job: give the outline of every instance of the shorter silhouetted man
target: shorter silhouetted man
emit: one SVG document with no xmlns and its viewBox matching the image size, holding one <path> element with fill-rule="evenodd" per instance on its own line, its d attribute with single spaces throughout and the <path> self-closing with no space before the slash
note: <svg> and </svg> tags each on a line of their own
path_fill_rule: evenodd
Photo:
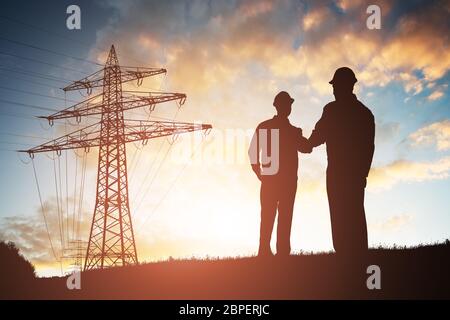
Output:
<svg viewBox="0 0 450 320">
<path fill-rule="evenodd" d="M 277 111 L 277 115 L 270 119 L 259 124 L 253 136 L 249 151 L 250 158 L 253 170 L 261 182 L 260 198 L 261 208 L 260 241 L 258 255 L 265 257 L 272 256 L 270 242 L 275 218 L 278 210 L 277 245 L 277 256 L 288 256 L 291 250 L 290 239 L 293 210 L 297 186 L 298 152 L 310 153 L 312 149 L 307 140 L 302 134 L 302 130 L 290 124 L 288 117 L 291 112 L 291 106 L 294 101 L 287 92 L 283 91 L 276 95 L 273 104 Z"/>
<path fill-rule="evenodd" d="M 332 80 L 328 83 L 332 84 L 335 101 L 331 102 L 324 107 L 322 117 L 317 123 L 309 140 L 313 148 L 326 142 L 328 160 L 327 177 L 327 190 L 331 220 L 333 245 L 337 254 L 364 254 L 368 247 L 367 230 L 364 206 L 364 197 L 366 181 L 371 165 L 374 152 L 375 121 L 372 112 L 357 99 L 353 92 L 354 85 L 357 81 L 354 73 L 349 67 L 337 68 Z"/>
</svg>

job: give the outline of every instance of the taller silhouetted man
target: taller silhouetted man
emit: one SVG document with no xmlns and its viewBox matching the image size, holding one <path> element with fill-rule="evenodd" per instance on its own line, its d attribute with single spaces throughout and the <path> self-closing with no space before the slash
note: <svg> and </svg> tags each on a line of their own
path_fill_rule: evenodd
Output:
<svg viewBox="0 0 450 320">
<path fill-rule="evenodd" d="M 273 104 L 277 111 L 277 115 L 270 119 L 259 124 L 253 136 L 249 151 L 250 158 L 253 170 L 261 182 L 260 198 L 261 208 L 260 241 L 258 256 L 266 257 L 271 256 L 270 242 L 275 218 L 278 210 L 277 241 L 277 256 L 288 256 L 291 250 L 290 243 L 291 228 L 293 213 L 293 209 L 297 187 L 298 151 L 309 153 L 313 150 L 308 141 L 302 134 L 302 130 L 290 124 L 288 117 L 291 112 L 291 107 L 294 101 L 287 92 L 281 91 L 275 98 Z"/>
<path fill-rule="evenodd" d="M 367 229 L 364 206 L 364 196 L 367 178 L 371 166 L 374 150 L 375 121 L 372 112 L 356 98 L 352 91 L 357 80 L 355 74 L 350 68 L 343 67 L 337 69 L 331 81 L 335 101 L 331 102 L 324 107 L 322 117 L 317 123 L 309 140 L 313 148 L 326 142 L 328 160 L 327 177 L 327 190 L 331 220 L 333 245 L 337 254 L 363 254 L 367 251 L 368 245 Z"/>
</svg>

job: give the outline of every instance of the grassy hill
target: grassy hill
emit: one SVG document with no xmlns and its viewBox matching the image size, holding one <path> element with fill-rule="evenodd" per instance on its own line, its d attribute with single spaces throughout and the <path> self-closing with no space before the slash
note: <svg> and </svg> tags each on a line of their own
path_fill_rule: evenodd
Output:
<svg viewBox="0 0 450 320">
<path fill-rule="evenodd" d="M 28 294 L 24 298 L 51 299 L 382 299 L 425 299 L 438 298 L 450 299 L 450 241 L 442 244 L 411 248 L 371 249 L 365 262 L 356 263 L 341 259 L 334 254 L 295 255 L 283 260 L 276 259 L 262 260 L 255 257 L 214 260 L 174 260 L 129 267 L 121 267 L 85 272 L 81 275 L 81 290 L 67 290 L 66 285 L 66 277 L 38 278 L 27 290 Z M 381 270 L 381 290 L 368 290 L 366 286 L 366 267 L 373 264 L 378 265 Z"/>
</svg>

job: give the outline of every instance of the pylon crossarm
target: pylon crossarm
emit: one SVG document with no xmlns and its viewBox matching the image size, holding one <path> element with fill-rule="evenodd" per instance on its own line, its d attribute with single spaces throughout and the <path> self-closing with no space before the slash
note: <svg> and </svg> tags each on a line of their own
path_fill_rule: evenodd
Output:
<svg viewBox="0 0 450 320">
<path fill-rule="evenodd" d="M 151 68 L 129 67 L 120 67 L 121 79 L 122 83 L 138 80 L 138 84 L 142 83 L 142 79 L 153 76 L 161 74 L 165 74 L 168 70 L 161 68 Z M 89 94 L 93 88 L 103 87 L 104 83 L 104 68 L 80 80 L 74 82 L 67 86 L 62 89 L 65 91 L 72 91 L 76 90 L 87 89 Z"/>
<path fill-rule="evenodd" d="M 99 136 L 101 127 L 100 123 L 96 123 L 87 127 L 73 132 L 30 149 L 28 150 L 19 150 L 19 152 L 23 152 L 27 153 L 32 156 L 37 153 L 57 151 L 55 152 L 59 153 L 63 150 L 78 149 L 82 148 L 89 151 L 89 148 L 94 147 L 99 145 Z"/>
<path fill-rule="evenodd" d="M 151 139 L 161 137 L 181 134 L 201 130 L 206 131 L 210 130 L 212 126 L 208 124 L 199 124 L 183 122 L 155 121 L 144 121 L 136 120 L 138 121 L 127 120 L 125 127 L 125 142 L 145 141 Z"/>
<path fill-rule="evenodd" d="M 161 68 L 152 68 L 130 67 L 125 67 L 121 66 L 120 68 L 121 72 L 121 79 L 122 83 L 128 82 L 136 80 L 138 85 L 141 85 L 144 78 L 153 76 L 161 74 L 166 74 L 168 70 Z"/>
<path fill-rule="evenodd" d="M 180 105 L 184 104 L 186 99 L 186 95 L 182 93 L 174 93 L 152 92 L 148 92 L 147 95 L 137 95 L 132 91 L 123 91 L 122 103 L 123 103 L 123 111 L 143 107 L 149 107 L 149 111 L 153 111 L 156 105 L 162 103 L 172 101 L 179 101 Z"/>
<path fill-rule="evenodd" d="M 53 125 L 54 120 L 73 118 L 75 118 L 77 122 L 81 122 L 81 116 L 89 115 L 93 114 L 97 114 L 92 112 L 96 110 L 100 110 L 99 113 L 101 113 L 102 107 L 104 105 L 101 98 L 103 94 L 98 94 L 81 102 L 62 110 L 48 116 L 39 116 L 38 118 L 44 119 L 48 120 L 50 125 Z"/>
<path fill-rule="evenodd" d="M 144 141 L 155 138 L 202 130 L 207 131 L 213 127 L 208 124 L 200 124 L 184 122 L 156 121 L 127 120 L 125 124 L 124 142 L 129 142 Z M 58 153 L 63 150 L 79 149 L 82 148 L 86 150 L 100 145 L 100 136 L 101 124 L 97 123 L 63 136 L 40 145 L 28 150 L 20 150 L 18 151 L 27 153 L 31 156 L 37 153 L 50 152 L 55 151 Z M 114 137 L 111 137 L 111 143 L 113 143 Z"/>
<path fill-rule="evenodd" d="M 76 90 L 87 89 L 89 94 L 89 92 L 92 91 L 92 88 L 101 87 L 103 86 L 104 70 L 104 68 L 84 78 L 74 82 L 67 86 L 61 89 L 67 92 L 68 91 L 72 91 Z"/>
<path fill-rule="evenodd" d="M 173 93 L 149 92 L 147 96 L 133 94 L 133 91 L 123 91 L 122 104 L 124 111 L 148 106 L 152 112 L 156 105 L 165 102 L 178 100 L 181 106 L 186 101 L 186 95 L 182 93 Z M 42 116 L 38 118 L 47 119 L 51 125 L 52 125 L 55 120 L 71 118 L 76 118 L 79 122 L 83 116 L 101 115 L 110 111 L 105 109 L 105 104 L 98 98 L 102 96 L 102 94 L 92 97 L 82 102 L 48 116 Z"/>
</svg>

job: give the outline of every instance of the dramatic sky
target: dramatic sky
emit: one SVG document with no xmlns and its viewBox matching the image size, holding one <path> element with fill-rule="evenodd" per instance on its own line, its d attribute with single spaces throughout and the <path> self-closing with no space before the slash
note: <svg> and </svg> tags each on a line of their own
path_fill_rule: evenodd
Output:
<svg viewBox="0 0 450 320">
<path fill-rule="evenodd" d="M 65 97 L 60 88 L 100 68 L 92 62 L 104 63 L 108 48 L 114 43 L 121 65 L 165 67 L 169 73 L 145 81 L 140 89 L 134 83 L 125 87 L 130 90 L 184 92 L 189 98 L 179 112 L 175 103 L 159 104 L 150 116 L 144 111 L 135 111 L 126 118 L 161 119 L 210 123 L 214 128 L 206 138 L 188 133 L 172 144 L 166 139 L 152 140 L 142 150 L 139 144 L 127 146 L 131 207 L 140 261 L 149 261 L 167 258 L 250 255 L 255 254 L 258 246 L 259 214 L 259 184 L 246 158 L 248 136 L 258 123 L 274 116 L 273 97 L 281 90 L 287 90 L 295 99 L 290 123 L 303 128 L 304 135 L 309 136 L 326 103 L 333 100 L 332 89 L 328 83 L 336 67 L 347 66 L 353 68 L 359 81 L 355 87 L 358 98 L 373 111 L 376 121 L 376 149 L 366 194 L 366 207 L 370 246 L 414 245 L 439 241 L 450 237 L 450 135 L 449 82 L 450 56 L 449 43 L 450 1 L 364 1 L 360 0 L 312 1 L 291 0 L 225 1 L 220 0 L 134 1 L 2 1 L 0 37 L 0 136 L 1 186 L 0 239 L 14 241 L 35 265 L 40 275 L 59 274 L 60 266 L 52 253 L 44 221 L 44 212 L 55 253 L 58 258 L 69 240 L 74 239 L 73 212 L 81 217 L 79 237 L 86 241 L 94 207 L 97 152 L 92 149 L 87 157 L 84 194 L 80 200 L 80 176 L 83 153 L 64 152 L 59 160 L 41 154 L 34 159 L 44 207 L 42 213 L 31 164 L 26 156 L 19 156 L 13 150 L 27 148 L 77 128 L 75 121 L 50 126 L 32 116 L 48 114 L 83 99 L 87 92 L 72 92 Z M 299 178 L 292 233 L 293 251 L 327 251 L 332 249 L 330 223 L 325 187 L 326 152 L 322 145 L 309 155 L 300 155 Z M 65 22 L 67 5 L 75 3 L 81 7 L 81 30 L 67 30 Z M 379 31 L 366 28 L 367 4 L 379 4 L 382 12 L 382 26 Z M 61 204 L 66 230 L 60 234 L 54 171 L 61 167 Z M 96 119 L 83 119 L 81 126 L 91 123 Z M 66 258 L 63 268 L 72 262 Z M 65 168 L 67 158 L 67 190 Z"/>
</svg>

